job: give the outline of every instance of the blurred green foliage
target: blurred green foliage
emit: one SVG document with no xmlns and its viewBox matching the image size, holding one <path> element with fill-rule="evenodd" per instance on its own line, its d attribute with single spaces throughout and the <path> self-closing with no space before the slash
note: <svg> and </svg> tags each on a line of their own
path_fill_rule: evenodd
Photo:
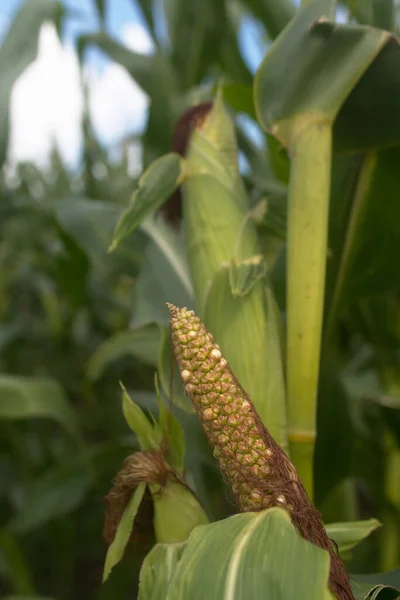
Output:
<svg viewBox="0 0 400 600">
<path fill-rule="evenodd" d="M 111 254 L 107 253 L 117 221 L 130 200 L 138 182 L 129 175 L 129 147 L 140 143 L 144 168 L 170 150 L 173 126 L 181 111 L 195 101 L 212 97 L 215 82 L 222 82 L 223 95 L 233 111 L 241 115 L 236 125 L 245 183 L 255 212 L 265 199 L 267 208 L 257 220 L 270 270 L 269 274 L 281 311 L 285 311 L 285 241 L 288 158 L 275 139 L 258 131 L 260 143 L 255 142 L 244 122 L 255 126 L 251 88 L 252 76 L 238 45 L 238 28 L 245 15 L 256 19 L 267 40 L 275 37 L 296 11 L 289 0 L 163 0 L 168 39 L 159 36 L 156 24 L 159 8 L 149 0 L 137 0 L 156 49 L 151 55 L 140 55 L 120 45 L 103 29 L 80 38 L 77 49 L 83 62 L 86 48 L 96 47 L 124 66 L 151 100 L 145 129 L 140 139 L 123 141 L 120 159 L 112 159 L 94 136 L 88 115 L 83 120 L 84 145 L 80 167 L 72 173 L 54 150 L 49 167 L 43 171 L 32 164 L 5 165 L 9 128 L 8 116 L 11 85 L 35 56 L 40 25 L 51 18 L 59 28 L 67 16 L 58 2 L 26 0 L 0 48 L 0 161 L 2 165 L 0 196 L 0 594 L 5 597 L 118 600 L 133 597 L 140 565 L 153 539 L 136 540 L 105 586 L 100 586 L 106 547 L 102 539 L 105 495 L 124 458 L 138 446 L 123 420 L 118 382 L 122 380 L 134 400 L 144 409 L 158 413 L 153 378 L 158 365 L 164 388 L 168 387 L 167 301 L 190 307 L 194 302 L 180 235 L 158 218 L 149 218 Z M 326 522 L 375 517 L 385 524 L 347 558 L 352 572 L 373 572 L 400 566 L 400 491 L 398 486 L 400 430 L 400 286 L 398 271 L 400 207 L 397 193 L 399 148 L 398 144 L 373 154 L 336 154 L 333 162 L 325 334 L 321 365 L 315 469 L 316 502 Z M 186 472 L 209 517 L 215 520 L 235 512 L 195 417 L 178 408 L 174 409 L 187 438 Z M 359 21 L 381 26 L 386 13 L 372 0 L 349 3 L 349 9 Z M 362 219 L 353 231 L 352 218 L 359 182 L 366 169 L 372 181 Z M 349 100 L 348 113 L 339 113 L 337 131 L 358 111 L 357 96 Z M 353 151 L 353 137 L 342 145 Z M 106 3 L 98 1 L 95 6 L 102 13 Z M 368 149 L 369 139 L 361 141 L 361 150 Z M 350 246 L 348 231 L 358 237 Z M 177 405 L 182 390 L 176 388 Z"/>
</svg>

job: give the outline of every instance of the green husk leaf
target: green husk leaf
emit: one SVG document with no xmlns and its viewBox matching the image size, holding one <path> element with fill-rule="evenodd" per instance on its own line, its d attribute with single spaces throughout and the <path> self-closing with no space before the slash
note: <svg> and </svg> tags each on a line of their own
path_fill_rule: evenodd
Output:
<svg viewBox="0 0 400 600">
<path fill-rule="evenodd" d="M 103 583 L 107 580 L 114 566 L 122 559 L 126 545 L 131 534 L 132 526 L 145 492 L 146 484 L 143 482 L 138 485 L 125 509 L 120 522 L 117 528 L 114 540 L 110 545 L 107 552 L 103 573 Z"/>
<path fill-rule="evenodd" d="M 162 543 L 173 543 L 185 541 L 195 527 L 208 523 L 208 519 L 198 500 L 190 489 L 182 483 L 169 480 L 165 487 L 150 484 L 150 489 L 153 495 L 154 509 L 154 529 L 157 542 Z"/>
<path fill-rule="evenodd" d="M 229 265 L 220 269 L 214 277 L 207 296 L 204 322 L 220 346 L 234 373 L 253 402 L 261 419 L 274 438 L 283 448 L 287 448 L 285 394 L 283 378 L 283 371 L 278 321 L 278 313 L 274 308 L 274 302 L 271 289 L 265 298 L 265 287 L 263 281 L 256 282 L 251 292 L 245 296 L 236 297 L 232 295 L 229 277 Z"/>
<path fill-rule="evenodd" d="M 126 422 L 137 437 L 142 450 L 159 449 L 162 439 L 162 434 L 159 426 L 155 423 L 151 423 L 142 410 L 130 397 L 124 386 L 120 383 L 123 393 L 123 399 L 122 404 L 123 412 Z"/>
</svg>

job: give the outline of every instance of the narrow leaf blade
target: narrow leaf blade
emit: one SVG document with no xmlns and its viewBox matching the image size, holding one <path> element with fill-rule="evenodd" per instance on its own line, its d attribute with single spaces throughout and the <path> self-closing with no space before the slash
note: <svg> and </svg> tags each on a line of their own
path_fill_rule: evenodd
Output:
<svg viewBox="0 0 400 600">
<path fill-rule="evenodd" d="M 181 175 L 181 158 L 178 154 L 170 153 L 157 160 L 148 168 L 139 181 L 137 190 L 135 191 L 130 205 L 122 215 L 117 224 L 110 250 L 114 249 L 143 222 L 145 218 L 161 206 L 173 192 L 177 189 Z"/>
<path fill-rule="evenodd" d="M 129 539 L 134 521 L 145 492 L 146 484 L 142 481 L 138 486 L 132 496 L 123 514 L 120 522 L 117 528 L 114 540 L 110 545 L 107 552 L 103 574 L 103 583 L 107 580 L 114 566 L 122 559 L 126 545 Z"/>
</svg>

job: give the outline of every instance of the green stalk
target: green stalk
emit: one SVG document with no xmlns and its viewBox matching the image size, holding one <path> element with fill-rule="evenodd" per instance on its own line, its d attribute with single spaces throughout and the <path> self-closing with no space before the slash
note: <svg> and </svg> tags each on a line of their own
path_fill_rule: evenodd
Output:
<svg viewBox="0 0 400 600">
<path fill-rule="evenodd" d="M 291 171 L 289 187 L 287 290 L 287 390 L 288 397 L 289 445 L 292 459 L 309 496 L 313 498 L 313 459 L 316 434 L 316 414 L 325 281 L 331 166 L 331 125 L 326 121 L 297 119 L 293 126 L 289 148 L 291 156 Z"/>
</svg>

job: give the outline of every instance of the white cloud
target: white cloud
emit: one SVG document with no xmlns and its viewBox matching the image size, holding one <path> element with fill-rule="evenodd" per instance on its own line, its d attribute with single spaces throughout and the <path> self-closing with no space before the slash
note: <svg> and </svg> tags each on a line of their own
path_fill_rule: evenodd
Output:
<svg viewBox="0 0 400 600">
<path fill-rule="evenodd" d="M 143 127 L 146 109 L 148 104 L 146 96 L 132 79 L 126 70 L 118 64 L 112 63 L 99 73 L 91 69 L 88 74 L 89 92 L 89 106 L 92 122 L 96 133 L 103 143 L 111 144 L 116 142 L 128 133 L 139 132 Z"/>
<path fill-rule="evenodd" d="M 14 85 L 11 102 L 11 131 L 9 151 L 10 162 L 25 160 L 34 161 L 39 164 L 46 164 L 52 146 L 56 144 L 64 159 L 69 163 L 76 163 L 81 145 L 81 120 L 83 108 L 83 96 L 81 86 L 78 60 L 73 47 L 61 45 L 53 25 L 47 24 L 41 30 L 38 56 L 20 77 Z M 92 66 L 86 71 L 89 88 L 89 107 L 94 128 L 101 141 L 108 144 L 117 142 L 128 133 L 137 132 L 143 127 L 147 98 L 131 78 L 126 70 L 115 63 L 109 62 L 101 71 Z M 122 36 L 126 44 L 137 51 L 151 52 L 151 41 L 142 27 L 137 24 L 127 24 L 123 29 Z"/>
<path fill-rule="evenodd" d="M 72 48 L 62 46 L 52 25 L 47 24 L 42 27 L 40 34 L 38 56 L 19 78 L 14 85 L 11 98 L 11 132 L 9 154 L 10 160 L 33 160 L 41 164 L 45 163 L 54 142 L 67 161 L 73 161 L 76 157 L 80 141 L 80 121 L 83 103 L 79 77 L 79 70 L 77 58 Z"/>
<path fill-rule="evenodd" d="M 152 40 L 146 30 L 138 23 L 126 23 L 121 30 L 121 36 L 122 40 L 127 47 L 136 52 L 146 54 L 151 54 L 154 50 L 154 45 Z"/>
</svg>

